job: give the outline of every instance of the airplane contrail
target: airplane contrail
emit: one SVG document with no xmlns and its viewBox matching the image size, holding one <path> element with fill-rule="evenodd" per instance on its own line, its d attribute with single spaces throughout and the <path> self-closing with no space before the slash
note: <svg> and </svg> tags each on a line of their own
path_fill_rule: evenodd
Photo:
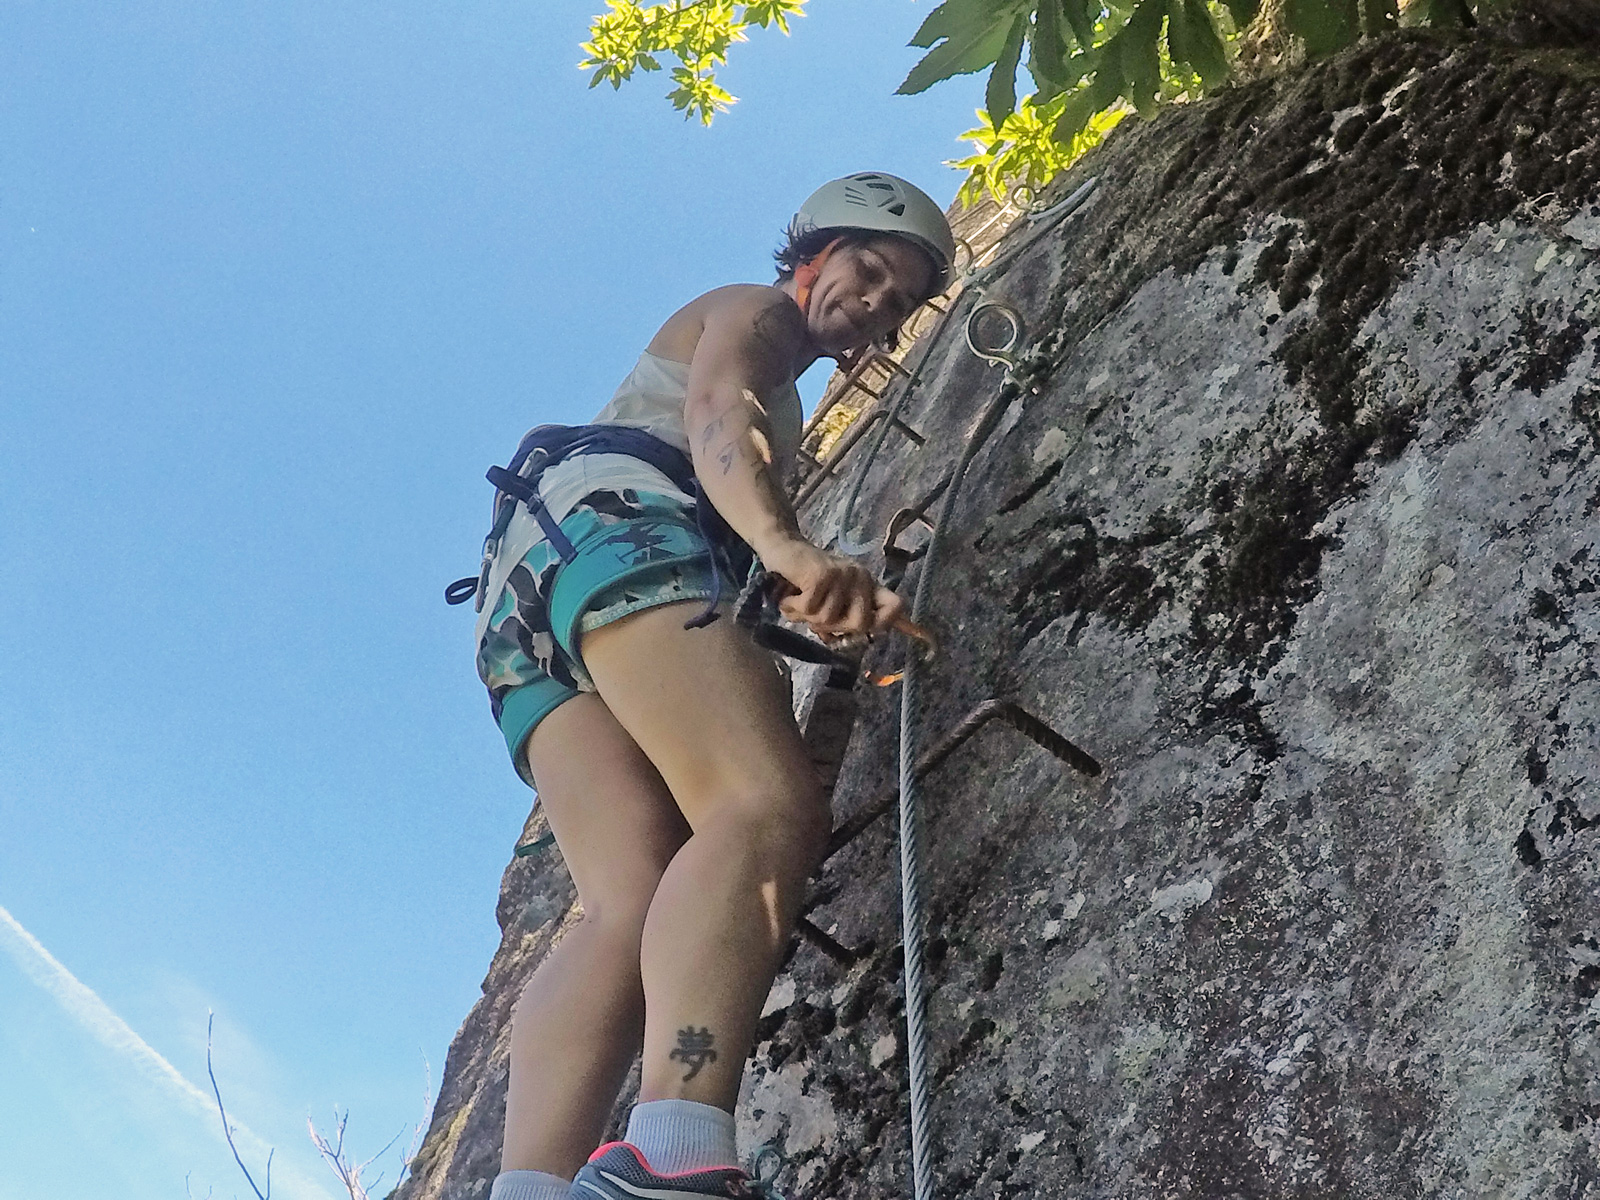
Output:
<svg viewBox="0 0 1600 1200">
<path fill-rule="evenodd" d="M 52 997 L 85 1030 L 108 1049 L 132 1062 L 144 1075 L 182 1100 L 187 1108 L 204 1119 L 210 1132 L 221 1140 L 221 1124 L 214 1098 L 189 1080 L 161 1054 L 147 1043 L 90 988 L 81 982 L 4 908 L 0 905 L 0 943 L 26 975 Z M 326 1189 L 297 1172 L 280 1168 L 274 1172 L 274 1185 L 288 1185 L 293 1195 L 308 1200 L 332 1200 Z M 235 1140 L 243 1153 L 264 1163 L 270 1148 L 264 1140 L 230 1118 Z"/>
</svg>

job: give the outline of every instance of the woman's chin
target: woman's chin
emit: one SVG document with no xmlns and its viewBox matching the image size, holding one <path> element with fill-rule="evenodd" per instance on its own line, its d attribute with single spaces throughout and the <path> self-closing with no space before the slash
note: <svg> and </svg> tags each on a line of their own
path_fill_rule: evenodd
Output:
<svg viewBox="0 0 1600 1200">
<path fill-rule="evenodd" d="M 872 345 L 872 341 L 853 327 L 844 330 L 832 331 L 833 335 L 819 340 L 829 356 L 852 356 L 860 353 Z"/>
</svg>

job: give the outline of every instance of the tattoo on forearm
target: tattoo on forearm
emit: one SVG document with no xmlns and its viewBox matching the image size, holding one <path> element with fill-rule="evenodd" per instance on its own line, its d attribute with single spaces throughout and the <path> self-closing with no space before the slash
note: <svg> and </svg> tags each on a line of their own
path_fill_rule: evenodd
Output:
<svg viewBox="0 0 1600 1200">
<path fill-rule="evenodd" d="M 682 1062 L 689 1068 L 682 1081 L 687 1082 L 693 1079 L 706 1064 L 717 1061 L 717 1053 L 713 1047 L 715 1039 L 708 1027 L 697 1029 L 692 1025 L 678 1031 L 678 1046 L 669 1053 L 669 1060 Z"/>
<path fill-rule="evenodd" d="M 706 425 L 701 435 L 701 450 L 707 449 L 713 440 L 725 427 L 726 420 L 725 416 L 719 416 Z"/>
<path fill-rule="evenodd" d="M 766 410 L 757 394 L 747 388 L 742 390 L 743 407 L 736 410 L 731 406 L 705 424 L 699 434 L 699 460 L 703 467 L 703 476 L 725 478 L 734 475 L 747 481 L 757 495 L 761 510 L 774 517 L 785 532 L 799 535 L 799 526 L 791 505 L 773 466 L 772 433 Z M 711 471 L 710 462 L 716 463 L 716 472 Z"/>
</svg>

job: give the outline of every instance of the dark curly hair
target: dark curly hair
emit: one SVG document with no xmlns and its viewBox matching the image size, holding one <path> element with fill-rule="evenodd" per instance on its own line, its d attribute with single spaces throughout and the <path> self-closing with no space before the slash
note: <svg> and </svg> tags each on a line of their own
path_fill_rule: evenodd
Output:
<svg viewBox="0 0 1600 1200">
<path fill-rule="evenodd" d="M 837 229 L 819 229 L 814 226 L 802 226 L 796 221 L 785 231 L 783 243 L 774 253 L 780 283 L 792 278 L 797 268 L 813 258 L 836 239 L 842 239 L 843 245 L 864 244 L 869 238 L 864 231 L 841 231 Z"/>
<path fill-rule="evenodd" d="M 784 242 L 774 253 L 780 284 L 792 279 L 798 267 L 816 257 L 832 242 L 838 241 L 842 247 L 866 244 L 876 238 L 896 236 L 891 233 L 866 230 L 831 228 L 824 229 L 792 223 L 785 232 Z M 877 342 L 879 349 L 890 352 L 897 348 L 899 343 L 898 331 L 892 331 Z"/>
</svg>

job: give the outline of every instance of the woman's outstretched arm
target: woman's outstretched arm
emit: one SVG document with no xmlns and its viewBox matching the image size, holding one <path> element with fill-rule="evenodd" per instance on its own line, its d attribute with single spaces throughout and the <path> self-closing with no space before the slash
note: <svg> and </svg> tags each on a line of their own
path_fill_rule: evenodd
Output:
<svg viewBox="0 0 1600 1200">
<path fill-rule="evenodd" d="M 788 296 L 774 288 L 732 288 L 709 311 L 691 365 L 684 419 L 696 471 L 705 493 L 731 527 L 755 550 L 765 566 L 796 589 L 782 604 L 785 615 L 823 632 L 864 632 L 886 628 L 901 611 L 903 603 L 856 561 L 823 551 L 804 538 L 773 463 L 772 429 L 763 399 L 789 383 L 807 347 L 806 325 L 799 309 Z"/>
</svg>

